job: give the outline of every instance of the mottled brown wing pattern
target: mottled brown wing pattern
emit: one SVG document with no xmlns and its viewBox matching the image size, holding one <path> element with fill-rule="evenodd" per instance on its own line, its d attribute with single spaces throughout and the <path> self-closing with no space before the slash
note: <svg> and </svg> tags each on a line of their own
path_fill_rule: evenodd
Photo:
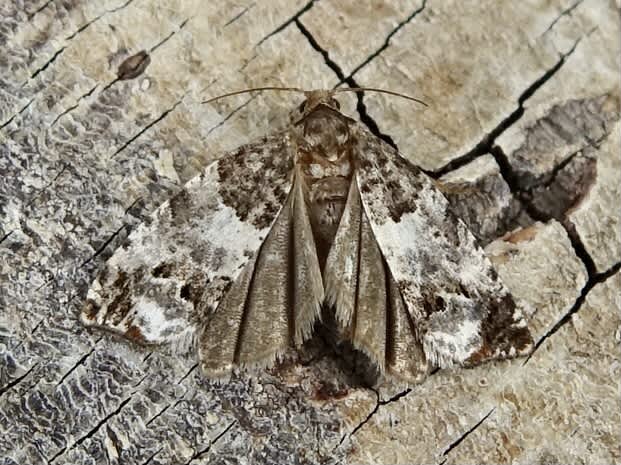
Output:
<svg viewBox="0 0 621 465">
<path fill-rule="evenodd" d="M 198 176 L 189 181 L 176 195 L 156 210 L 149 219 L 130 234 L 126 244 L 115 252 L 91 286 L 80 318 L 85 325 L 104 328 L 142 343 L 170 343 L 188 346 L 194 339 L 197 331 L 216 311 L 220 302 L 249 262 L 253 260 L 291 192 L 294 169 L 294 152 L 286 134 L 278 134 L 249 145 L 243 146 L 210 165 Z"/>
<path fill-rule="evenodd" d="M 409 315 L 411 326 L 429 364 L 433 366 L 472 365 L 488 360 L 524 355 L 532 349 L 532 340 L 521 309 L 499 279 L 490 262 L 472 234 L 462 222 L 451 214 L 448 202 L 429 177 L 402 157 L 392 148 L 359 127 L 354 152 L 356 157 L 355 180 L 360 194 L 363 216 L 367 218 L 374 237 Z"/>
<path fill-rule="evenodd" d="M 199 352 L 204 374 L 214 378 L 223 378 L 236 367 L 269 366 L 291 347 L 298 347 L 311 335 L 314 323 L 319 317 L 324 294 L 319 265 L 303 196 L 301 178 L 296 176 L 292 192 L 257 255 L 246 267 L 243 273 L 223 299 L 218 309 L 206 323 L 204 331 L 199 343 Z"/>
<path fill-rule="evenodd" d="M 242 147 L 211 164 L 129 236 L 127 244 L 115 252 L 89 290 L 81 318 L 86 325 L 104 328 L 141 343 L 171 343 L 188 347 L 197 340 L 202 371 L 210 378 L 224 378 L 236 368 L 270 365 L 292 347 L 299 347 L 310 337 L 323 305 L 332 307 L 343 336 L 368 355 L 381 371 L 411 383 L 421 382 L 433 368 L 475 364 L 492 359 L 511 357 L 528 353 L 533 343 L 521 309 L 501 282 L 484 253 L 463 223 L 451 215 L 447 201 L 428 176 L 404 159 L 397 152 L 341 113 L 331 91 L 310 91 L 295 123 L 286 131 Z"/>
<path fill-rule="evenodd" d="M 353 346 L 368 355 L 381 371 L 411 383 L 421 382 L 429 372 L 429 367 L 416 334 L 416 329 L 403 301 L 399 290 L 383 257 L 361 203 L 358 185 L 355 178 L 351 184 L 346 206 L 324 272 L 327 303 L 335 308 L 336 320 L 343 332 L 343 336 L 352 342 Z"/>
</svg>

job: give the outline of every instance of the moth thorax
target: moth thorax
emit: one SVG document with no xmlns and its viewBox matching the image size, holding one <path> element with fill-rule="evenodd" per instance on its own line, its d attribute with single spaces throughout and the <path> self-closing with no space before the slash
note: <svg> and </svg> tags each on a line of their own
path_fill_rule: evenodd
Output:
<svg viewBox="0 0 621 465">
<path fill-rule="evenodd" d="M 302 172 L 306 188 L 306 199 L 309 210 L 310 221 L 317 250 L 318 258 L 322 271 L 329 251 L 334 239 L 346 202 L 352 175 L 351 144 L 350 121 L 336 110 L 320 103 L 300 121 L 302 131 L 298 132 L 299 142 L 298 162 Z"/>
<path fill-rule="evenodd" d="M 303 121 L 303 138 L 306 146 L 312 151 L 326 158 L 331 161 L 337 160 L 347 149 L 348 143 L 350 136 L 349 125 L 346 119 L 340 114 L 326 107 L 318 107 L 316 110 L 306 116 Z"/>
</svg>

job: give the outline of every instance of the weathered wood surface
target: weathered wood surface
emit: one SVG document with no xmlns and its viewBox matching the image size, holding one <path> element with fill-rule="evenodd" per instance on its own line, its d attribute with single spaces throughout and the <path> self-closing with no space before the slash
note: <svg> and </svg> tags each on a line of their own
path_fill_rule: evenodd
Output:
<svg viewBox="0 0 621 465">
<path fill-rule="evenodd" d="M 121 463 L 125 464 L 276 463 L 620 463 L 621 406 L 620 401 L 620 179 L 619 2 L 605 0 L 453 1 L 253 1 L 36 0 L 1 2 L 0 17 L 0 464 Z M 233 148 L 284 123 L 296 98 L 279 94 L 247 95 L 202 106 L 200 100 L 228 91 L 266 83 L 328 88 L 340 84 L 391 88 L 428 100 L 428 109 L 374 93 L 346 101 L 349 112 L 399 147 L 402 153 L 440 179 L 456 209 L 483 242 L 510 290 L 537 308 L 529 323 L 539 344 L 530 359 L 488 364 L 475 369 L 439 371 L 423 384 L 409 388 L 384 382 L 371 387 L 357 379 L 335 351 L 319 344 L 317 357 L 216 386 L 199 377 L 195 359 L 134 347 L 103 333 L 85 331 L 76 317 L 94 273 L 135 224 L 223 150 Z M 118 65 L 143 49 L 152 59 L 142 74 L 132 79 L 117 80 Z"/>
</svg>

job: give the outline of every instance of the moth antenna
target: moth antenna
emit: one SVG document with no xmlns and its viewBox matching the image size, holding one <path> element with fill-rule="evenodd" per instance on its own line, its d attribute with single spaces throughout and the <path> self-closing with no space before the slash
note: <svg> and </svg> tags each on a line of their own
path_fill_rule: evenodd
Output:
<svg viewBox="0 0 621 465">
<path fill-rule="evenodd" d="M 223 98 L 240 94 L 261 91 L 269 90 L 284 91 L 289 91 L 293 92 L 304 93 L 305 92 L 301 89 L 293 87 L 282 87 L 269 86 L 265 87 L 259 87 L 241 90 L 228 93 L 200 102 L 203 104 L 206 104 Z"/>
<path fill-rule="evenodd" d="M 355 88 L 343 88 L 337 89 L 333 92 L 352 92 L 369 91 L 388 94 L 390 95 L 397 96 L 419 103 L 427 107 L 429 106 L 425 102 L 421 100 L 407 95 L 392 91 L 383 89 L 376 88 L 362 87 L 357 87 Z"/>
</svg>

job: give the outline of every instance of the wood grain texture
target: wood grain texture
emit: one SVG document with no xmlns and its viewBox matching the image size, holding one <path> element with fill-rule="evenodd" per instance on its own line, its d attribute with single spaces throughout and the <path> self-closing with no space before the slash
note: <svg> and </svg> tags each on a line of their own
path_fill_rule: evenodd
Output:
<svg viewBox="0 0 621 465">
<path fill-rule="evenodd" d="M 607 0 L 451 1 L 248 1 L 34 0 L 0 4 L 0 464 L 413 463 L 621 463 L 619 377 L 620 183 L 619 2 Z M 343 95 L 343 110 L 398 147 L 402 154 L 434 175 L 455 209 L 482 242 L 508 289 L 534 309 L 529 321 L 538 346 L 531 358 L 437 372 L 423 384 L 410 387 L 367 379 L 361 359 L 345 347 L 333 347 L 327 334 L 311 343 L 299 357 L 251 378 L 236 378 L 229 384 L 211 384 L 200 377 L 195 358 L 135 347 L 107 334 L 86 331 L 77 320 L 90 280 L 130 230 L 219 154 L 283 126 L 298 101 L 289 94 L 242 95 L 203 106 L 200 101 L 231 90 L 267 84 L 316 88 L 364 84 L 412 94 L 431 104 L 426 108 L 378 94 Z M 151 59 L 139 76 L 118 80 L 119 66 L 144 49 Z"/>
</svg>

